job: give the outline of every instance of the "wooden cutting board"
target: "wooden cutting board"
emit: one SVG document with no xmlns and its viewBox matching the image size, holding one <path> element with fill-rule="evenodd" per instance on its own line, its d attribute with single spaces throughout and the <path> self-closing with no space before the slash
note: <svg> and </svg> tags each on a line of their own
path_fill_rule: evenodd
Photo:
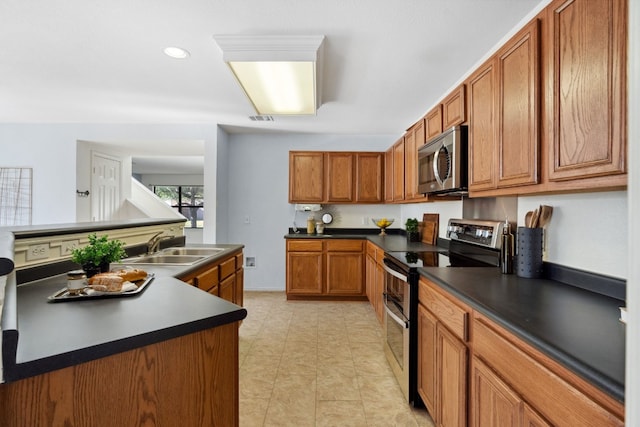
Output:
<svg viewBox="0 0 640 427">
<path fill-rule="evenodd" d="M 439 230 L 439 214 L 426 213 L 423 214 L 422 229 L 422 236 L 421 241 L 427 244 L 434 245 L 436 244 Z"/>
</svg>

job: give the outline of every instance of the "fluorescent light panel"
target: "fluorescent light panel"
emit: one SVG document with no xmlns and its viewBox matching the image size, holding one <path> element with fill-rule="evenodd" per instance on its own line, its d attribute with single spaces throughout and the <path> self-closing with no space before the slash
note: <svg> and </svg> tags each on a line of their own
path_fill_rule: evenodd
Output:
<svg viewBox="0 0 640 427">
<path fill-rule="evenodd" d="M 223 53 L 223 60 L 227 63 L 259 115 L 314 115 L 320 104 L 321 78 L 317 70 L 321 69 L 323 36 L 246 36 L 218 35 L 213 37 Z"/>
<path fill-rule="evenodd" d="M 260 61 L 260 62 L 237 61 L 228 63 L 230 67 L 250 100 L 259 114 L 306 115 L 311 115 L 316 113 L 315 80 L 315 68 L 313 62 Z"/>
</svg>

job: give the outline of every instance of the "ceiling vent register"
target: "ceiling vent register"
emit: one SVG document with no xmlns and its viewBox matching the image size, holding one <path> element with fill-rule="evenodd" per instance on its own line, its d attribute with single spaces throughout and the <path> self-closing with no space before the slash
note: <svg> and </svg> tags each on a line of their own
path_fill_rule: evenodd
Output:
<svg viewBox="0 0 640 427">
<path fill-rule="evenodd" d="M 249 116 L 250 121 L 265 122 L 270 121 L 274 121 L 274 117 L 269 115 L 252 115 L 254 116 Z"/>
</svg>

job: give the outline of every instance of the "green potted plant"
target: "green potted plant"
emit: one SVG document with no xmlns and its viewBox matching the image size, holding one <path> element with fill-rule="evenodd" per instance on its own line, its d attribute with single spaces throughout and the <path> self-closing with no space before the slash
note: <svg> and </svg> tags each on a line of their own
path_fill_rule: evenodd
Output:
<svg viewBox="0 0 640 427">
<path fill-rule="evenodd" d="M 407 218 L 405 225 L 407 240 L 409 242 L 420 242 L 419 225 L 419 221 L 415 218 Z"/>
<path fill-rule="evenodd" d="M 113 240 L 109 241 L 107 234 L 97 238 L 96 232 L 88 236 L 89 244 L 83 247 L 73 249 L 71 257 L 72 261 L 80 265 L 87 274 L 88 278 L 99 272 L 105 272 L 109 270 L 110 263 L 119 261 L 126 256 L 122 241 L 118 240 Z"/>
</svg>

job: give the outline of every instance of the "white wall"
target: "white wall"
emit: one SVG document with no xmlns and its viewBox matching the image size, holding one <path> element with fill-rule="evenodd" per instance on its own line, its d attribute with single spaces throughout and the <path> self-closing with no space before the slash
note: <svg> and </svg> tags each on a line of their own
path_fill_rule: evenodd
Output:
<svg viewBox="0 0 640 427">
<path fill-rule="evenodd" d="M 218 128 L 217 133 L 216 158 L 214 164 L 209 157 L 204 158 L 207 165 L 216 164 L 214 183 L 216 187 L 216 199 L 211 199 L 205 198 L 205 200 L 215 200 L 216 211 L 215 232 L 215 236 L 212 240 L 208 240 L 209 228 L 205 226 L 205 242 L 230 243 L 244 243 L 240 241 L 234 241 L 230 236 L 228 227 L 229 221 L 229 182 L 235 178 L 230 174 L 229 157 L 229 136 L 222 128 Z M 211 178 L 205 177 L 205 186 L 212 185 Z M 208 150 L 207 155 L 211 154 Z"/>
<path fill-rule="evenodd" d="M 544 260 L 558 264 L 620 278 L 627 278 L 628 229 L 627 191 L 583 193 L 546 196 L 518 197 L 518 222 L 521 226 L 526 212 L 545 204 L 553 207 L 553 215 L 546 232 Z"/>
<path fill-rule="evenodd" d="M 439 214 L 439 232 L 438 237 L 442 238 L 446 238 L 446 231 L 448 220 L 451 218 L 462 218 L 463 216 L 462 201 L 438 201 L 440 202 L 426 203 L 418 203 L 402 205 L 402 216 L 401 214 L 402 228 L 404 229 L 404 223 L 407 218 L 415 218 L 422 222 L 423 213 L 435 213 Z"/>
<path fill-rule="evenodd" d="M 62 127 L 54 125 L 0 125 L 0 147 L 2 147 L 1 162 L 3 167 L 28 167 L 33 168 L 32 200 L 32 224 L 39 224 L 75 222 L 76 192 L 76 137 Z"/>
<path fill-rule="evenodd" d="M 295 210 L 288 202 L 288 151 L 293 150 L 359 151 L 383 151 L 395 140 L 395 136 L 312 135 L 303 134 L 230 134 L 228 144 L 228 220 L 226 227 L 229 242 L 245 243 L 245 256 L 256 256 L 256 267 L 245 269 L 245 288 L 252 289 L 285 290 L 285 245 L 284 236 L 292 225 Z M 333 205 L 338 213 L 340 224 L 348 226 L 360 226 L 362 216 L 387 212 L 391 215 L 400 214 L 397 206 L 380 207 L 354 206 L 341 208 Z M 306 215 L 298 214 L 298 225 L 305 227 Z M 244 223 L 248 215 L 250 224 Z"/>
<path fill-rule="evenodd" d="M 33 207 L 32 224 L 43 224 L 76 222 L 76 204 L 79 199 L 76 195 L 76 189 L 83 190 L 89 188 L 90 181 L 85 182 L 83 177 L 90 174 L 78 175 L 80 181 L 76 182 L 76 164 L 89 170 L 89 165 L 85 158 L 77 159 L 77 141 L 106 142 L 115 141 L 158 140 L 205 140 L 205 145 L 213 145 L 214 151 L 217 134 L 217 125 L 169 124 L 0 124 L 0 147 L 2 147 L 1 166 L 16 167 L 33 167 Z M 206 198 L 215 200 L 215 186 L 210 187 L 211 194 L 205 194 Z M 131 142 L 130 146 L 135 150 L 135 143 Z M 88 203 L 85 198 L 81 203 Z"/>
</svg>

